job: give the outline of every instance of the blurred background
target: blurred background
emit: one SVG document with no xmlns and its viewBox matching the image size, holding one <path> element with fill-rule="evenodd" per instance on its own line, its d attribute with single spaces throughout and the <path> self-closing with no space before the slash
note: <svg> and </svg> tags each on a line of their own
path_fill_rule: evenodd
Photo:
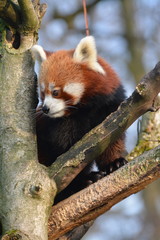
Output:
<svg viewBox="0 0 160 240">
<path fill-rule="evenodd" d="M 87 4 L 89 22 L 90 34 L 94 36 L 97 44 L 98 53 L 110 63 L 120 77 L 126 90 L 127 96 L 131 94 L 136 85 L 145 74 L 153 68 L 160 58 L 160 0 L 86 0 Z M 95 223 L 88 232 L 82 239 L 85 240 L 160 240 L 160 180 L 148 186 L 145 190 L 126 199 L 98 218 Z M 48 7 L 47 11 L 43 19 L 41 28 L 39 32 L 39 44 L 43 46 L 46 50 L 55 51 L 59 49 L 69 49 L 74 48 L 85 35 L 85 25 L 81 0 L 40 0 L 47 3 Z M 127 132 L 127 149 L 129 153 L 134 147 L 137 141 L 137 122 L 131 126 Z"/>
</svg>

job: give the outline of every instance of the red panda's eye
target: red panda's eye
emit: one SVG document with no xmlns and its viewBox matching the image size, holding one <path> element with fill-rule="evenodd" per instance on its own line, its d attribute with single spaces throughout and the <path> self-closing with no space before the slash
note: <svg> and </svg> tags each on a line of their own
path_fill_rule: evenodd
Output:
<svg viewBox="0 0 160 240">
<path fill-rule="evenodd" d="M 58 95 L 59 97 L 60 92 L 59 88 L 58 90 L 56 89 L 52 91 L 52 95 L 57 97 Z"/>
</svg>

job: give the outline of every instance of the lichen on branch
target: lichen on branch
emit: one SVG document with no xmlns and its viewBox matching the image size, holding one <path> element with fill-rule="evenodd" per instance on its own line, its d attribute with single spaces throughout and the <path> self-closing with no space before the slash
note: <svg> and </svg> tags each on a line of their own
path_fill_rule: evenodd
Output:
<svg viewBox="0 0 160 240">
<path fill-rule="evenodd" d="M 57 184 L 59 191 L 63 190 L 75 177 L 82 169 L 94 159 L 101 154 L 106 147 L 120 136 L 136 119 L 149 110 L 152 106 L 156 97 L 160 91 L 160 61 L 152 71 L 145 75 L 137 86 L 136 89 L 130 97 L 121 104 L 117 111 L 113 113 L 105 119 L 102 123 L 92 130 L 87 134 L 76 144 L 66 153 L 59 157 L 57 159 L 52 165 L 49 169 L 50 176 L 54 178 Z"/>
<path fill-rule="evenodd" d="M 15 2 L 11 0 L 5 0 L 0 2 L 0 18 L 4 21 L 6 26 L 5 29 L 2 34 L 6 36 L 5 41 L 3 39 L 3 46 L 5 46 L 8 51 L 13 53 L 16 54 L 24 52 L 32 47 L 32 45 L 36 43 L 38 34 L 38 30 L 40 26 L 41 20 L 46 10 L 46 4 L 40 4 L 39 0 L 30 1 L 32 0 L 19 0 Z"/>
<path fill-rule="evenodd" d="M 22 28 L 26 31 L 35 31 L 35 29 L 38 29 L 40 25 L 41 19 L 43 16 L 46 10 L 46 4 L 42 4 L 40 5 L 39 1 L 22 0 L 18 0 L 19 5 L 21 10 L 22 18 Z"/>
<path fill-rule="evenodd" d="M 18 5 L 11 1 L 5 0 L 1 1 L 0 2 L 0 16 L 7 24 L 8 22 L 8 25 L 14 28 L 17 28 L 21 22 L 21 16 L 20 9 Z"/>
<path fill-rule="evenodd" d="M 49 240 L 53 239 L 57 239 L 64 234 L 72 229 L 89 221 L 94 219 L 108 210 L 114 205 L 130 195 L 135 193 L 145 188 L 146 186 L 160 177 L 160 144 L 159 146 L 143 154 L 108 176 L 91 185 L 87 188 L 79 192 L 67 199 L 59 203 L 52 208 L 52 212 L 50 216 L 49 225 Z"/>
</svg>

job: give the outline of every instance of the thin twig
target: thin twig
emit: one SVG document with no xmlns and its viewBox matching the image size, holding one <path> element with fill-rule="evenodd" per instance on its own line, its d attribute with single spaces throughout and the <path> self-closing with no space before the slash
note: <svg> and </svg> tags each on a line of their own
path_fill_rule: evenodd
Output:
<svg viewBox="0 0 160 240">
<path fill-rule="evenodd" d="M 82 0 L 84 13 L 85 24 L 86 30 L 86 35 L 89 36 L 90 35 L 89 30 L 88 18 L 87 13 L 86 0 Z"/>
</svg>

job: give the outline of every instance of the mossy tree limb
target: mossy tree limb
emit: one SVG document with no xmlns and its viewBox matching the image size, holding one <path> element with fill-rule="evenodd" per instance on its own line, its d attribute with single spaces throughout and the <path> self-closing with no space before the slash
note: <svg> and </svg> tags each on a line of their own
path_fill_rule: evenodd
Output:
<svg viewBox="0 0 160 240">
<path fill-rule="evenodd" d="M 32 22 L 26 31 L 29 24 L 26 16 L 24 16 L 25 21 L 19 22 L 18 20 L 14 26 L 8 21 L 7 15 L 3 18 L 3 14 L 8 14 L 7 10 L 2 13 L 0 10 L 0 16 L 7 22 L 2 22 L 3 29 L 0 48 L 1 53 L 0 56 L 0 219 L 2 226 L 2 239 L 47 240 L 48 236 L 47 228 L 49 213 L 56 191 L 56 187 L 54 181 L 50 179 L 46 170 L 43 166 L 38 163 L 37 158 L 37 150 L 35 132 L 35 128 L 32 109 L 35 108 L 34 100 L 36 95 L 34 75 L 34 64 L 29 49 L 37 39 L 37 34 L 40 23 L 40 14 L 37 18 L 39 22 Z M 26 1 L 24 6 L 20 0 L 21 6 L 17 4 L 16 6 L 23 14 L 26 7 L 30 11 L 32 15 L 37 16 L 37 11 L 32 9 L 40 9 L 39 3 L 36 0 L 30 9 L 27 5 L 31 6 L 32 1 Z M 6 5 L 11 1 L 5 1 Z M 13 18 L 9 14 L 9 19 Z"/>
<path fill-rule="evenodd" d="M 23 30 L 34 31 L 39 28 L 41 19 L 45 13 L 46 9 L 46 4 L 40 4 L 39 1 L 35 0 L 32 1 L 28 0 L 18 0 L 19 5 L 15 3 L 11 0 L 4 0 L 0 2 L 0 18 L 1 18 L 10 26 L 17 29 L 22 28 Z"/>
<path fill-rule="evenodd" d="M 120 169 L 113 174 L 118 174 L 116 179 L 119 179 L 118 188 L 122 178 L 122 188 L 124 188 L 122 193 L 119 197 L 119 191 L 114 195 L 115 199 L 112 199 L 112 188 L 114 189 L 115 181 L 114 176 L 108 186 L 108 181 L 106 180 L 100 180 L 98 185 L 93 185 L 88 188 L 89 195 L 86 197 L 86 192 L 82 191 L 65 201 L 55 206 L 49 220 L 49 233 L 50 239 L 57 239 L 66 232 L 70 231 L 74 228 L 97 217 L 119 201 L 133 193 L 141 190 L 150 183 L 160 177 L 159 176 L 160 145 L 158 148 L 144 154 L 128 165 L 125 166 L 126 172 L 122 169 Z M 102 139 L 103 134 L 106 135 L 106 144 L 114 139 L 114 134 L 117 138 L 116 131 L 118 135 L 125 130 L 124 129 L 128 127 L 131 122 L 146 111 L 155 109 L 153 107 L 154 102 L 157 95 L 160 91 L 160 64 L 158 63 L 154 69 L 149 73 L 145 75 L 130 98 L 118 109 L 118 111 L 109 116 L 106 121 L 108 125 L 103 124 L 99 126 L 89 133 L 77 146 L 75 145 L 71 150 L 71 156 L 69 152 L 65 155 L 65 154 L 59 158 L 60 162 L 56 167 L 59 166 L 59 171 L 55 171 L 58 175 L 63 175 L 63 168 L 66 175 L 64 178 L 64 183 L 71 179 L 71 175 L 77 172 L 77 168 L 75 172 L 74 171 L 76 163 L 79 158 L 83 169 L 83 164 L 87 164 L 89 158 L 87 154 L 87 162 L 84 158 L 88 150 L 91 146 L 91 152 L 88 153 L 96 156 L 97 153 L 93 147 L 93 141 L 97 145 L 97 139 Z M 107 203 L 101 206 L 102 202 L 106 195 L 106 188 L 108 194 L 111 191 L 110 199 L 107 199 Z M 89 196 L 91 197 L 90 205 L 91 209 L 87 211 L 85 207 L 84 201 L 88 203 Z M 128 179 L 128 189 L 126 190 L 123 179 Z M 96 198 L 97 198 L 97 206 L 92 212 L 92 208 Z M 65 158 L 72 159 L 71 166 L 67 161 L 65 162 Z M 69 221 L 73 212 L 74 220 Z M 76 159 L 76 153 L 80 151 L 79 157 Z M 83 141 L 83 146 L 82 148 L 84 152 L 81 152 L 81 145 Z M 107 181 L 107 183 L 103 189 L 104 181 Z M 99 199 L 99 191 L 103 193 Z M 70 235 L 66 235 L 66 239 L 70 239 Z M 68 207 L 66 212 L 64 207 L 68 205 Z M 76 160 L 74 163 L 73 156 L 75 156 Z M 116 119 L 116 123 L 114 127 L 114 119 Z M 51 172 L 55 165 L 50 168 Z M 61 190 L 64 186 L 62 181 Z M 127 112 L 127 117 L 123 114 Z M 59 180 L 59 176 L 54 179 Z M 94 194 L 98 191 L 98 196 Z M 68 210 L 69 215 L 65 214 Z M 75 203 L 72 206 L 71 203 Z M 155 113 L 157 116 L 158 112 Z M 121 172 L 122 170 L 122 174 L 120 177 Z M 89 138 L 91 140 L 90 144 Z M 69 174 L 71 169 L 71 174 Z M 138 174 L 138 177 L 135 175 Z"/>
<path fill-rule="evenodd" d="M 40 0 L 18 0 L 19 4 L 15 3 L 14 2 L 9 0 L 5 0 L 5 1 L 0 3 L 0 17 L 5 23 L 5 29 L 3 29 L 3 35 L 5 35 L 5 41 L 3 41 L 3 46 L 9 51 L 13 53 L 15 52 L 14 50 L 16 49 L 16 55 L 18 52 L 20 53 L 24 52 L 32 47 L 33 44 L 36 43 L 38 36 L 38 30 L 40 26 L 41 20 L 46 10 L 46 4 L 40 4 Z"/>
<path fill-rule="evenodd" d="M 69 183 L 80 170 L 94 158 L 95 154 L 99 154 L 107 145 L 111 141 L 125 130 L 128 125 L 152 106 L 153 98 L 159 90 L 159 64 L 153 71 L 154 74 L 149 74 L 149 81 L 142 82 L 129 100 L 129 102 L 124 103 L 121 108 L 125 113 L 126 118 L 120 114 L 120 110 L 118 110 L 120 123 L 117 130 L 117 125 L 114 121 L 115 116 L 111 115 L 110 121 L 104 123 L 103 128 L 98 130 L 97 135 L 89 134 L 86 139 L 90 136 L 94 142 L 92 146 L 88 143 L 86 152 L 85 144 L 78 143 L 76 149 L 78 155 L 75 162 L 74 153 L 74 149 L 72 149 L 68 156 L 72 161 L 65 160 L 65 155 L 59 158 L 56 164 L 48 169 L 37 163 L 36 144 L 33 121 L 30 111 L 33 107 L 34 89 L 34 77 L 33 64 L 29 49 L 37 39 L 37 34 L 41 19 L 45 11 L 45 5 L 40 5 L 38 0 L 31 1 L 25 0 L 19 0 L 16 6 L 18 10 L 14 13 L 14 9 L 11 8 L 14 14 L 23 14 L 16 23 L 14 17 L 9 15 L 9 19 L 15 24 L 12 25 L 3 14 L 8 11 L 0 11 L 0 16 L 7 22 L 7 27 L 4 25 L 4 37 L 2 43 L 0 65 L 0 72 L 1 76 L 0 83 L 0 171 L 0 217 L 3 229 L 3 235 L 7 230 L 7 234 L 1 239 L 7 239 L 20 238 L 26 240 L 47 240 L 47 222 L 50 210 L 56 191 L 56 187 L 52 178 L 55 177 L 60 192 L 65 186 L 64 182 Z M 101 205 L 95 206 L 95 214 L 89 211 L 89 214 L 83 212 L 84 218 L 79 216 L 79 222 L 75 225 L 90 220 L 90 215 L 99 215 L 101 210 Z M 130 112 L 124 107 L 128 104 L 137 107 L 137 111 Z M 66 230 L 64 230 L 64 224 L 59 231 L 60 235 L 70 229 L 66 224 Z M 113 135 L 107 132 L 109 128 L 113 130 Z M 83 191 L 91 190 L 91 198 L 92 196 L 93 188 L 89 188 Z M 108 141 L 105 137 L 104 132 L 109 135 Z M 57 227 L 60 227 L 59 223 L 60 217 L 57 221 Z M 131 114 L 129 121 L 126 117 Z M 3 1 L 8 4 L 11 1 Z M 57 205 L 57 211 L 61 210 Z M 149 101 L 146 95 L 150 96 Z M 7 31 L 12 33 L 7 35 Z M 72 174 L 72 178 L 67 176 Z M 31 13 L 31 19 L 28 18 Z M 103 138 L 98 140 L 99 136 Z M 100 181 L 98 184 L 104 183 Z M 73 229 L 73 224 L 70 225 Z"/>
<path fill-rule="evenodd" d="M 14 28 L 17 28 L 21 22 L 21 14 L 20 9 L 18 5 L 11 1 L 3 0 L 4 1 L 0 1 L 0 17 L 4 20 L 5 20 L 6 23 L 8 23 L 8 25 Z"/>
<path fill-rule="evenodd" d="M 49 239 L 57 239 L 65 233 L 80 225 L 93 219 L 100 215 L 111 208 L 114 205 L 120 201 L 134 193 L 138 192 L 144 188 L 150 183 L 154 181 L 160 177 L 160 144 L 159 146 L 143 154 L 130 162 L 126 165 L 108 176 L 107 176 L 85 189 L 65 200 L 61 202 L 52 208 L 52 213 L 50 217 L 49 226 Z"/>
<path fill-rule="evenodd" d="M 23 30 L 28 31 L 35 31 L 35 29 L 38 29 L 40 24 L 40 21 L 46 10 L 46 4 L 42 4 L 38 3 L 41 1 L 33 0 L 35 1 L 25 0 L 18 0 L 19 5 L 21 10 L 23 27 Z"/>
<path fill-rule="evenodd" d="M 58 191 L 63 190 L 82 169 L 94 159 L 102 153 L 105 148 L 122 134 L 136 119 L 149 110 L 153 108 L 153 104 L 156 97 L 160 91 L 160 61 L 152 71 L 145 75 L 141 82 L 137 86 L 131 97 L 130 97 L 125 101 L 123 102 L 116 112 L 112 113 L 103 123 L 99 125 L 87 134 L 75 145 L 66 153 L 59 157 L 55 163 L 49 168 L 50 176 L 54 178 L 56 182 L 58 187 Z"/>
</svg>

